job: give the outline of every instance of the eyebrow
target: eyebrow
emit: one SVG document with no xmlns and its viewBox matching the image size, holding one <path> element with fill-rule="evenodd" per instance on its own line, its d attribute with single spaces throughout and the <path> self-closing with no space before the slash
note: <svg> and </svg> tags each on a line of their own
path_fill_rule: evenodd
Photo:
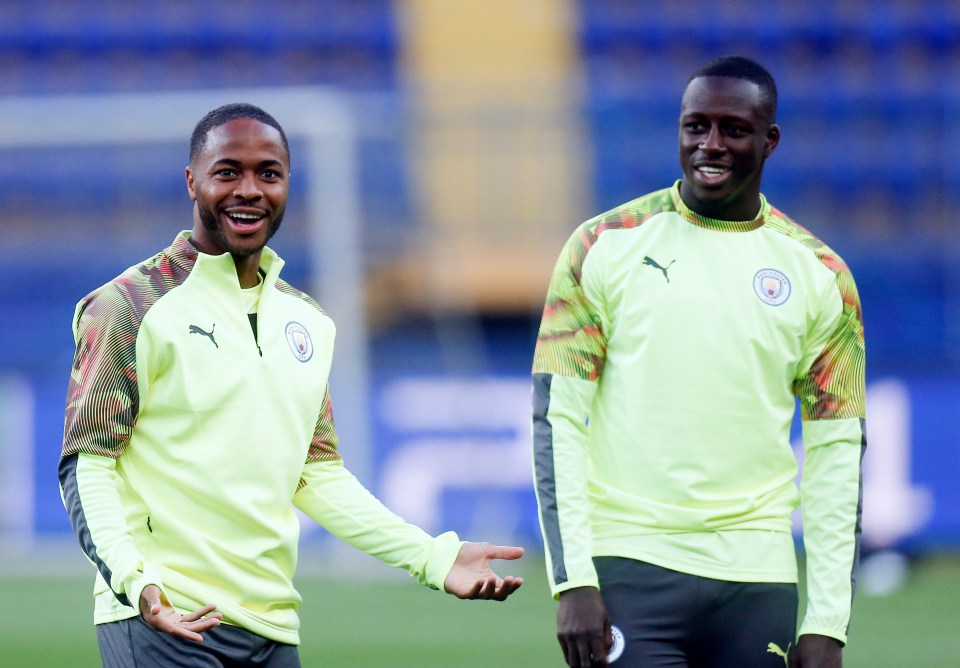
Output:
<svg viewBox="0 0 960 668">
<path fill-rule="evenodd" d="M 211 166 L 213 166 L 225 164 L 231 166 L 238 167 L 242 166 L 242 162 L 238 160 L 230 158 L 221 158 L 221 159 L 214 161 Z M 281 161 L 274 159 L 270 159 L 266 160 L 262 160 L 257 166 L 259 168 L 272 167 L 276 166 L 283 167 L 283 163 Z"/>
<path fill-rule="evenodd" d="M 756 124 L 756 121 L 745 116 L 737 114 L 722 114 L 720 117 L 720 121 L 735 121 L 744 122 L 752 124 Z M 688 111 L 680 115 L 680 120 L 687 118 L 709 117 L 711 114 L 704 111 Z"/>
</svg>

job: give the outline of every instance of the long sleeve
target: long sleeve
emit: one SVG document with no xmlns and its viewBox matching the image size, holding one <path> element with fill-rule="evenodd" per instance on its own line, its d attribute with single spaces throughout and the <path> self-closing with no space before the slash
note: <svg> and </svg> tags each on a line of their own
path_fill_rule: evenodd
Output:
<svg viewBox="0 0 960 668">
<path fill-rule="evenodd" d="M 831 636 L 845 643 L 850 618 L 856 570 L 859 557 L 862 491 L 860 462 L 866 443 L 863 422 L 857 419 L 805 422 L 803 430 L 806 452 L 803 481 L 801 491 L 807 578 L 807 607 L 799 633 Z"/>
<path fill-rule="evenodd" d="M 442 589 L 444 581 L 458 555 L 462 543 L 454 532 L 447 532 L 433 538 L 418 527 L 408 523 L 385 507 L 344 467 L 341 460 L 309 462 L 305 465 L 299 488 L 294 497 L 294 505 L 335 536 L 362 551 L 378 558 L 391 566 L 404 568 L 421 583 L 435 589 Z"/>
<path fill-rule="evenodd" d="M 556 265 L 549 287 L 533 362 L 533 451 L 535 483 L 551 591 L 555 596 L 565 590 L 582 586 L 599 586 L 592 560 L 592 543 L 588 509 L 588 418 L 605 357 L 606 348 L 601 318 L 585 293 L 582 280 L 584 259 L 597 237 L 592 228 L 582 227 L 569 240 Z"/>
<path fill-rule="evenodd" d="M 587 416 L 597 383 L 559 375 L 535 374 L 533 379 L 534 465 L 536 489 L 551 592 L 555 595 L 568 589 L 584 586 L 599 586 L 592 560 L 591 531 L 588 512 L 587 472 Z"/>
<path fill-rule="evenodd" d="M 821 350 L 806 372 L 798 378 L 795 387 L 801 403 L 804 448 L 806 453 L 801 490 L 805 548 L 807 557 L 807 608 L 799 634 L 821 634 L 846 642 L 860 548 L 862 499 L 861 461 L 866 447 L 865 422 L 865 361 L 862 319 L 859 300 L 853 279 L 846 266 L 838 266 L 835 285 L 825 299 L 824 315 L 810 339 Z"/>
<path fill-rule="evenodd" d="M 345 468 L 337 448 L 339 441 L 334 422 L 329 386 L 325 394 L 294 501 L 296 506 L 334 535 L 364 552 L 379 558 L 389 565 L 404 568 L 421 583 L 435 589 L 440 589 L 463 544 L 452 531 L 433 538 L 417 527 L 404 521 L 384 506 Z"/>
<path fill-rule="evenodd" d="M 61 460 L 60 469 L 61 490 L 63 501 L 86 556 L 97 568 L 119 602 L 136 610 L 142 589 L 151 583 L 164 588 L 159 574 L 151 570 L 133 541 L 131 531 L 125 520 L 118 491 L 119 482 L 114 459 L 81 453 L 68 456 Z"/>
<path fill-rule="evenodd" d="M 136 358 L 136 347 L 139 319 L 120 290 L 110 288 L 79 303 L 74 321 L 74 333 L 77 346 L 68 390 L 63 450 L 58 472 L 62 499 L 84 553 L 98 569 L 120 603 L 135 609 L 142 589 L 148 584 L 160 584 L 160 578 L 150 572 L 134 543 L 119 496 L 116 464 L 130 439 L 139 406 L 139 391 Z"/>
</svg>

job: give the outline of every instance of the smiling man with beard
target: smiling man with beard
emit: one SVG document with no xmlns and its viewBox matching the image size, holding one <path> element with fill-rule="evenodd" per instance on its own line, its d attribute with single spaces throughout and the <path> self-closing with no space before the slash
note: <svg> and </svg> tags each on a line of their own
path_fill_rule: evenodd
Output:
<svg viewBox="0 0 960 668">
<path fill-rule="evenodd" d="M 191 164 L 185 169 L 188 192 L 196 204 L 194 211 L 194 227 L 190 242 L 200 251 L 209 254 L 229 253 L 233 256 L 242 288 L 249 288 L 256 284 L 260 255 L 265 245 L 281 226 L 289 189 L 289 148 L 287 140 L 279 127 L 262 118 L 236 118 L 226 123 L 217 123 L 222 114 L 212 112 L 199 123 L 191 139 Z"/>
<path fill-rule="evenodd" d="M 298 666 L 300 597 L 291 583 L 297 562 L 298 508 L 341 539 L 391 565 L 405 568 L 423 584 L 459 597 L 504 600 L 522 584 L 519 578 L 497 576 L 490 568 L 491 559 L 521 557 L 523 549 L 462 541 L 451 532 L 433 538 L 385 509 L 344 467 L 334 426 L 328 383 L 335 326 L 314 300 L 279 277 L 284 261 L 265 245 L 281 225 L 289 189 L 290 151 L 282 126 L 263 110 L 248 104 L 232 104 L 211 111 L 195 126 L 185 181 L 194 206 L 193 229 L 178 234 L 172 245 L 86 296 L 77 306 L 74 322 L 76 352 L 68 390 L 64 441 L 59 473 L 63 501 L 86 556 L 97 568 L 94 617 L 103 664 L 111 668 L 166 666 Z"/>
<path fill-rule="evenodd" d="M 726 56 L 711 61 L 689 78 L 680 108 L 679 151 L 683 180 L 590 219 L 576 230 L 561 253 L 550 283 L 533 362 L 533 432 L 536 485 L 551 590 L 558 599 L 557 635 L 569 667 L 619 665 L 649 668 L 838 668 L 847 634 L 860 535 L 860 462 L 866 444 L 864 421 L 864 342 L 860 304 L 851 272 L 836 253 L 765 200 L 760 191 L 763 167 L 780 140 L 775 81 L 762 66 L 744 57 Z M 807 608 L 797 631 L 797 568 L 790 514 L 802 505 L 807 569 Z M 798 469 L 788 438 L 797 400 L 800 406 L 806 455 L 801 490 L 793 483 Z"/>
</svg>

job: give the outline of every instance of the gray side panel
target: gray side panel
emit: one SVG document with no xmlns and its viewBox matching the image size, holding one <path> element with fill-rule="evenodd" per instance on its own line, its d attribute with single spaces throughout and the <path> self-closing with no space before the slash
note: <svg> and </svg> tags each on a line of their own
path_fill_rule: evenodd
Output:
<svg viewBox="0 0 960 668">
<path fill-rule="evenodd" d="M 539 502 L 544 539 L 552 561 L 554 583 L 559 585 L 567 581 L 563 547 L 559 524 L 554 465 L 552 426 L 548 417 L 552 374 L 533 374 L 533 421 L 534 467 L 537 497 Z"/>
<path fill-rule="evenodd" d="M 78 490 L 76 472 L 79 454 L 71 454 L 61 459 L 58 469 L 59 478 L 65 504 L 71 523 L 78 538 L 82 549 L 89 559 L 94 563 L 106 582 L 110 584 L 113 573 L 99 557 L 86 521 Z M 127 596 L 114 592 L 117 599 L 123 605 L 132 607 Z"/>
<path fill-rule="evenodd" d="M 867 446 L 867 440 L 865 419 L 860 418 L 861 434 L 861 444 L 858 505 L 856 513 L 855 536 L 855 548 L 853 564 L 851 575 L 851 587 L 852 597 L 855 593 L 857 571 L 858 573 L 860 560 L 862 537 L 862 520 L 863 498 L 863 468 L 862 464 Z"/>
</svg>

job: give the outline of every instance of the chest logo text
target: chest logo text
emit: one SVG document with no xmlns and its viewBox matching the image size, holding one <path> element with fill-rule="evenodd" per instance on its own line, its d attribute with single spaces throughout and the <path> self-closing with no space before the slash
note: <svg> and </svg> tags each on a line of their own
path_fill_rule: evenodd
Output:
<svg viewBox="0 0 960 668">
<path fill-rule="evenodd" d="M 789 279 L 781 272 L 774 269 L 760 269 L 755 275 L 753 281 L 754 290 L 760 300 L 769 305 L 773 306 L 777 306 L 781 305 L 787 301 L 791 293 L 791 285 Z"/>
</svg>

